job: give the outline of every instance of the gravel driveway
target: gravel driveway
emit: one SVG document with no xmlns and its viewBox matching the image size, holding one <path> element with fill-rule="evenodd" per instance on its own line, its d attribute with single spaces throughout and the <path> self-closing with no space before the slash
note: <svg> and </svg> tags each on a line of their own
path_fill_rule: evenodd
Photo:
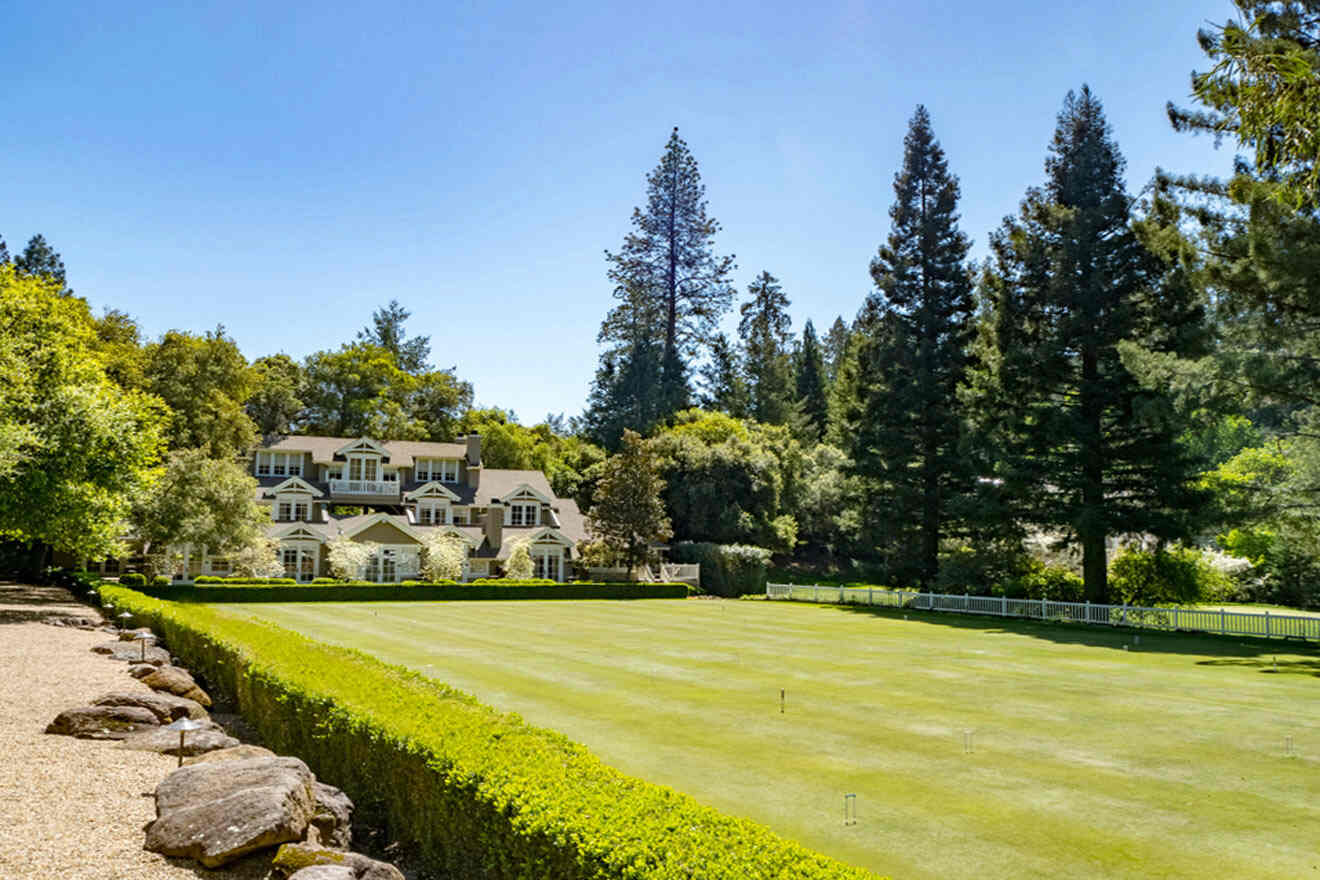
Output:
<svg viewBox="0 0 1320 880">
<path fill-rule="evenodd" d="M 126 665 L 92 653 L 89 648 L 110 638 L 106 634 L 41 624 L 40 619 L 52 616 L 88 616 L 88 607 L 73 602 L 66 590 L 0 583 L 0 880 L 199 880 L 260 880 L 269 876 L 268 856 L 255 855 L 226 870 L 207 871 L 193 862 L 166 858 L 143 850 L 143 826 L 154 818 L 153 789 L 176 764 L 175 758 L 154 753 L 116 749 L 114 743 L 43 734 L 43 728 L 63 709 L 86 703 L 111 690 L 148 690 L 126 674 Z"/>
</svg>

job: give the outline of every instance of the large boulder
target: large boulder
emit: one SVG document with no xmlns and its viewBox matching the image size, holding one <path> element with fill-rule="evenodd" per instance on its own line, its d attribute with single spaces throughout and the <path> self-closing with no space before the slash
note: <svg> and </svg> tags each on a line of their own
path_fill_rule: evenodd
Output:
<svg viewBox="0 0 1320 880">
<path fill-rule="evenodd" d="M 208 717 L 206 709 L 193 700 L 162 692 L 139 692 L 124 693 L 117 692 L 104 695 L 93 701 L 93 705 L 106 706 L 137 706 L 153 712 L 162 725 L 184 717 L 195 719 L 204 719 Z"/>
<path fill-rule="evenodd" d="M 129 642 L 122 642 L 117 640 L 96 645 L 91 650 L 96 653 L 106 655 L 116 660 L 139 664 L 144 663 L 156 666 L 167 665 L 171 662 L 169 653 L 163 649 L 150 644 L 144 648 L 140 644 Z"/>
<path fill-rule="evenodd" d="M 352 868 L 340 865 L 316 865 L 301 870 L 290 876 L 290 880 L 357 880 L 358 875 Z"/>
<path fill-rule="evenodd" d="M 308 843 L 282 845 L 271 863 L 276 872 L 290 878 L 297 877 L 302 880 L 301 873 L 313 866 L 342 866 L 352 869 L 355 880 L 405 880 L 404 874 L 392 865 L 355 853 L 334 850 Z"/>
<path fill-rule="evenodd" d="M 154 690 L 169 693 L 195 701 L 205 707 L 210 707 L 212 702 L 209 696 L 200 688 L 187 670 L 173 666 L 163 666 L 138 679 Z"/>
<path fill-rule="evenodd" d="M 68 709 L 62 712 L 46 727 L 45 732 L 51 734 L 76 736 L 80 738 L 120 740 L 127 738 L 144 729 L 156 728 L 159 723 L 156 715 L 151 710 L 136 706 L 84 706 Z"/>
<path fill-rule="evenodd" d="M 181 754 L 185 757 L 201 755 L 210 752 L 234 748 L 239 745 L 239 741 L 228 735 L 214 722 L 206 721 L 207 728 L 187 732 L 181 750 L 180 745 L 180 735 L 178 731 L 161 728 L 132 735 L 120 743 L 120 748 L 134 750 L 150 751 L 177 756 Z"/>
<path fill-rule="evenodd" d="M 297 758 L 279 757 L 190 765 L 175 770 L 158 785 L 155 795 L 158 818 L 147 827 L 145 849 L 171 856 L 191 858 L 210 868 L 221 866 L 251 852 L 304 838 L 316 808 L 312 772 Z"/>
<path fill-rule="evenodd" d="M 150 674 L 158 668 L 158 666 L 140 662 L 134 662 L 129 665 L 128 671 L 130 676 L 140 679 Z"/>
<path fill-rule="evenodd" d="M 347 849 L 351 842 L 351 816 L 354 806 L 351 800 L 339 789 L 319 781 L 314 784 L 314 794 L 316 805 L 316 812 L 312 820 L 312 826 L 321 845 L 337 849 Z"/>
<path fill-rule="evenodd" d="M 242 744 L 235 746 L 213 751 L 187 758 L 184 762 L 185 766 L 193 764 L 245 760 L 251 758 L 273 758 L 277 755 L 268 749 L 250 744 Z"/>
</svg>

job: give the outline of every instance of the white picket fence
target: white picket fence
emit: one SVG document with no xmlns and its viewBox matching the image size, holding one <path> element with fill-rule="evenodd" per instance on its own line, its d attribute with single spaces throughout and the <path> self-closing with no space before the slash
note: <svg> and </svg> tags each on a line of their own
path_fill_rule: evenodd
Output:
<svg viewBox="0 0 1320 880">
<path fill-rule="evenodd" d="M 779 584 L 769 583 L 766 590 L 766 598 L 841 604 L 856 604 L 985 615 L 1144 628 L 1172 631 L 1190 631 L 1232 635 L 1320 640 L 1320 617 L 1191 608 L 1158 608 L 996 597 L 896 591 L 877 588 Z"/>
</svg>

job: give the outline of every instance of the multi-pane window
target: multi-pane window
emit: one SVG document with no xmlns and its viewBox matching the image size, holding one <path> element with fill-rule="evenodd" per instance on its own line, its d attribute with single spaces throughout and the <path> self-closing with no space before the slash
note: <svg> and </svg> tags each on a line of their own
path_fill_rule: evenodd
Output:
<svg viewBox="0 0 1320 880">
<path fill-rule="evenodd" d="M 534 577 L 539 579 L 545 578 L 559 581 L 562 556 L 555 554 L 535 554 L 534 559 Z"/>
<path fill-rule="evenodd" d="M 292 504 L 289 502 L 282 501 L 278 503 L 277 521 L 286 522 L 292 520 Z"/>
<path fill-rule="evenodd" d="M 454 524 L 462 525 L 466 523 L 466 511 L 460 508 L 452 509 L 452 517 Z"/>
<path fill-rule="evenodd" d="M 294 519 L 301 521 L 309 521 L 309 504 L 305 502 L 299 502 L 294 504 Z"/>
<path fill-rule="evenodd" d="M 448 510 L 447 506 L 434 501 L 421 501 L 418 505 L 418 523 L 425 525 L 442 525 L 448 522 Z"/>
<path fill-rule="evenodd" d="M 296 578 L 298 566 L 298 553 L 297 549 L 283 549 L 281 555 L 286 577 Z"/>
<path fill-rule="evenodd" d="M 258 476 L 300 476 L 302 469 L 302 453 L 257 452 L 256 457 L 256 471 Z"/>
<path fill-rule="evenodd" d="M 513 504 L 511 508 L 511 516 L 510 523 L 514 526 L 531 526 L 536 524 L 539 505 L 535 504 Z"/>
<path fill-rule="evenodd" d="M 458 479 L 458 461 L 450 459 L 417 459 L 416 466 L 416 479 L 420 481 L 436 480 L 449 483 L 456 483 Z"/>
</svg>

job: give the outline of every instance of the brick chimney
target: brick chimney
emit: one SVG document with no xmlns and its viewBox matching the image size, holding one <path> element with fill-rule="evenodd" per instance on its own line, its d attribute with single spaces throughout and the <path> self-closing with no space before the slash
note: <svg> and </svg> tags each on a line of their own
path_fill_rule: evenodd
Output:
<svg viewBox="0 0 1320 880">
<path fill-rule="evenodd" d="M 465 435 L 466 451 L 466 459 L 469 466 L 481 466 L 481 435 L 476 433 Z"/>
<path fill-rule="evenodd" d="M 504 514 L 503 506 L 497 501 L 492 501 L 486 512 L 485 527 L 485 536 L 491 548 L 497 552 L 501 546 Z"/>
</svg>

